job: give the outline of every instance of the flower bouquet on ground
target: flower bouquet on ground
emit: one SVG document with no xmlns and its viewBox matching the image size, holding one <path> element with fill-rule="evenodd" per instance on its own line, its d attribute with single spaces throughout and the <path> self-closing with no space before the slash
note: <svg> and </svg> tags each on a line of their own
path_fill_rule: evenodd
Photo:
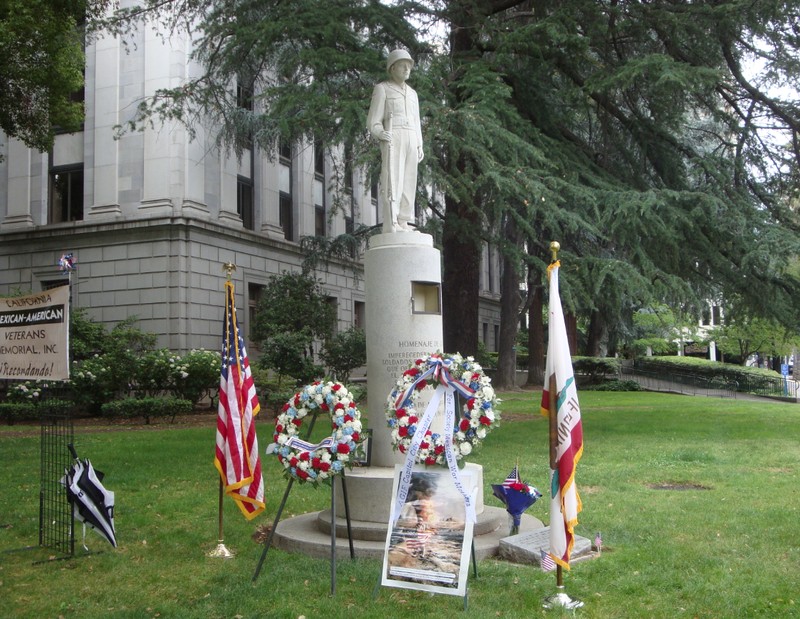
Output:
<svg viewBox="0 0 800 619">
<path fill-rule="evenodd" d="M 521 481 L 519 475 L 518 466 L 514 467 L 502 484 L 492 484 L 493 495 L 499 499 L 506 507 L 511 519 L 510 536 L 519 533 L 522 514 L 542 496 L 536 488 Z"/>
</svg>

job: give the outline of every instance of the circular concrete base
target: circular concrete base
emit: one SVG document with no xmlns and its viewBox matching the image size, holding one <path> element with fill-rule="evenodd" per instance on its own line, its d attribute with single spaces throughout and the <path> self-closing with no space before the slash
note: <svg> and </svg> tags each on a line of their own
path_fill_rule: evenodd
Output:
<svg viewBox="0 0 800 619">
<path fill-rule="evenodd" d="M 392 467 L 371 466 L 371 467 L 357 467 L 347 472 L 344 479 L 347 489 L 351 520 L 378 523 L 385 532 L 394 498 L 393 491 L 393 484 L 399 472 Z M 484 508 L 483 499 L 483 467 L 473 463 L 465 463 L 461 469 L 473 476 L 474 482 L 479 490 L 474 502 L 476 511 L 479 517 Z M 344 498 L 341 484 L 336 483 L 335 487 L 337 511 L 337 516 L 344 516 Z M 425 471 L 425 467 L 420 465 L 414 470 Z"/>
<path fill-rule="evenodd" d="M 317 558 L 327 558 L 331 557 L 330 510 L 305 514 L 282 521 L 277 525 L 272 545 L 285 551 L 302 553 Z M 474 540 L 476 558 L 480 560 L 498 554 L 500 540 L 508 536 L 510 527 L 508 514 L 503 508 L 485 507 L 474 527 Z M 370 522 L 352 521 L 354 555 L 359 558 L 383 558 L 388 523 L 381 524 Z M 349 555 L 346 520 L 336 517 L 336 552 L 340 557 Z M 544 527 L 540 520 L 528 515 L 523 515 L 519 533 L 531 531 Z"/>
</svg>

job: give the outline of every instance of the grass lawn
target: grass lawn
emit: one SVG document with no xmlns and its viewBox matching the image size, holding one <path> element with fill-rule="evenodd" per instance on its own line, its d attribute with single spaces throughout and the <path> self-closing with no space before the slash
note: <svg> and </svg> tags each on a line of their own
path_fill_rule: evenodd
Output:
<svg viewBox="0 0 800 619">
<path fill-rule="evenodd" d="M 315 618 L 552 617 L 562 613 L 541 609 L 542 599 L 553 592 L 555 577 L 533 567 L 492 560 L 480 561 L 477 580 L 470 576 L 468 610 L 459 598 L 382 587 L 373 600 L 381 562 L 339 555 L 337 593 L 330 597 L 329 562 L 271 550 L 257 583 L 250 582 L 262 548 L 250 539 L 257 525 L 271 523 L 286 485 L 275 458 L 262 456 L 267 486 L 268 511 L 248 523 L 229 498 L 225 504 L 225 543 L 238 553 L 233 560 L 211 559 L 204 555 L 216 545 L 218 477 L 213 467 L 214 423 L 204 428 L 171 428 L 106 432 L 76 426 L 76 449 L 106 473 L 105 485 L 117 495 L 116 522 L 119 547 L 116 551 L 92 532 L 87 539 L 95 553 L 84 557 L 78 538 L 74 560 L 47 561 L 48 550 L 35 547 L 38 542 L 39 452 L 38 427 L 0 427 L 0 483 L 0 616 L 26 618 L 174 617 L 179 618 Z M 568 593 L 586 603 L 574 616 L 597 618 L 667 618 L 800 617 L 800 543 L 795 525 L 800 514 L 800 405 L 700 398 L 664 394 L 580 392 L 585 448 L 576 476 L 584 507 L 576 532 L 591 539 L 600 530 L 606 548 L 599 558 L 576 563 L 564 579 Z M 472 460 L 484 466 L 486 504 L 500 505 L 487 485 L 501 481 L 518 459 L 524 479 L 547 494 L 547 422 L 538 415 L 537 393 L 502 393 L 504 420 Z M 283 518 L 329 506 L 329 489 L 294 485 Z M 263 453 L 272 428 L 265 417 L 260 420 L 259 441 Z M 548 522 L 546 497 L 527 512 Z"/>
</svg>

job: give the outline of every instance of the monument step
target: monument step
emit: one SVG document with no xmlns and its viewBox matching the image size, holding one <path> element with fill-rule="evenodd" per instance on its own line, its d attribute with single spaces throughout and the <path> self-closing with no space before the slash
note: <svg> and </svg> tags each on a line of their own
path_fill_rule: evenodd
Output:
<svg viewBox="0 0 800 619">
<path fill-rule="evenodd" d="M 273 540 L 274 547 L 289 552 L 295 552 L 318 558 L 331 558 L 330 517 L 329 509 L 324 511 L 328 511 L 327 518 L 321 517 L 321 512 L 312 512 L 284 520 L 277 525 Z M 500 540 L 509 535 L 508 514 L 502 508 L 485 507 L 483 518 L 479 518 L 479 522 L 492 523 L 499 526 L 480 535 L 474 535 L 475 552 L 478 561 L 498 554 Z M 360 533 L 364 536 L 376 537 L 374 527 L 381 525 L 374 523 L 366 523 L 367 527 L 361 527 L 361 523 L 352 522 L 354 530 L 353 543 L 355 556 L 359 558 L 382 558 L 384 553 L 387 523 L 383 525 L 383 536 L 379 539 L 356 539 L 355 530 L 357 524 L 361 529 Z M 336 518 L 337 536 L 335 542 L 337 557 L 349 557 L 349 547 L 344 519 Z M 523 515 L 520 529 L 522 533 L 542 528 L 543 524 L 540 520 L 528 515 Z"/>
<path fill-rule="evenodd" d="M 499 529 L 508 528 L 508 514 L 504 509 L 484 507 L 483 511 L 479 514 L 473 529 L 473 535 L 478 536 L 487 534 Z M 387 531 L 388 523 L 383 523 L 360 521 L 351 519 L 351 530 L 354 539 L 377 541 L 385 542 Z M 337 537 L 347 538 L 347 525 L 342 508 L 337 509 L 336 528 Z M 318 528 L 325 534 L 330 535 L 330 508 L 318 513 Z"/>
</svg>

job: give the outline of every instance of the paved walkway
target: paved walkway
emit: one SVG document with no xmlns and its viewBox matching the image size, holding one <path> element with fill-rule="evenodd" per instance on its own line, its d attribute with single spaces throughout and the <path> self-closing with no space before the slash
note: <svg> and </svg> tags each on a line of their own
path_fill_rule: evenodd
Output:
<svg viewBox="0 0 800 619">
<path fill-rule="evenodd" d="M 632 374 L 623 374 L 624 378 L 638 382 L 645 390 L 674 393 L 697 396 L 726 398 L 742 400 L 769 402 L 790 402 L 799 400 L 784 399 L 734 391 L 726 389 L 716 389 L 684 384 L 652 377 Z M 797 393 L 797 386 L 794 381 L 789 380 L 789 392 Z"/>
</svg>

